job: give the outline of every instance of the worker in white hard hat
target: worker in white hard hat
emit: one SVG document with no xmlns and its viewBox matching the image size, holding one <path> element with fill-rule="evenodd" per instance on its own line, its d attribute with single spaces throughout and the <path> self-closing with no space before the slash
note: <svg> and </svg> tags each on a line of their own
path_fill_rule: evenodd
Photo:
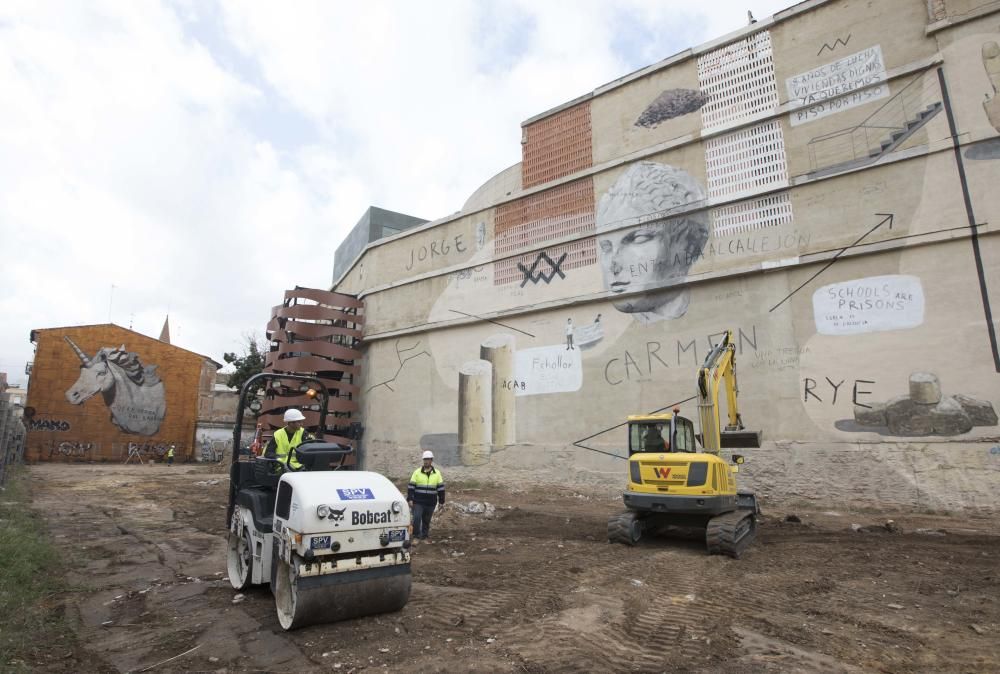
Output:
<svg viewBox="0 0 1000 674">
<path fill-rule="evenodd" d="M 300 410 L 292 408 L 285 411 L 283 418 L 286 425 L 275 432 L 273 437 L 269 442 L 265 451 L 265 456 L 276 458 L 280 463 L 296 471 L 302 467 L 292 450 L 305 440 L 312 438 L 305 430 L 303 423 L 306 419 Z"/>
<path fill-rule="evenodd" d="M 413 472 L 409 481 L 407 499 L 412 512 L 413 534 L 414 544 L 419 540 L 427 540 L 429 534 L 431 519 L 436 508 L 443 509 L 445 502 L 445 487 L 442 474 L 433 464 L 434 457 L 432 451 L 424 451 L 422 455 L 422 465 Z"/>
</svg>

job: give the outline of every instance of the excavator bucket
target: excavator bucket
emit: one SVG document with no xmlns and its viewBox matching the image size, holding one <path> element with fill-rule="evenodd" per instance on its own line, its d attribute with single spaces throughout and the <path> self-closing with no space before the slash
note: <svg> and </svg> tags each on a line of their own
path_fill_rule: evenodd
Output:
<svg viewBox="0 0 1000 674">
<path fill-rule="evenodd" d="M 759 448 L 761 445 L 762 431 L 721 431 L 721 448 Z"/>
</svg>

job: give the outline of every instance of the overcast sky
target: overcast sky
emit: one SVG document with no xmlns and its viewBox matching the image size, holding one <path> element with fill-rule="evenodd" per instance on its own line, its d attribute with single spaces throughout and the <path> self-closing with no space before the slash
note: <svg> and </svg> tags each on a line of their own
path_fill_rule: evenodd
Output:
<svg viewBox="0 0 1000 674">
<path fill-rule="evenodd" d="M 480 184 L 520 159 L 520 122 L 632 71 L 746 25 L 748 8 L 760 19 L 794 3 L 790 0 L 435 0 L 431 2 L 274 2 L 179 0 L 173 2 L 0 0 L 0 367 L 14 383 L 23 383 L 31 329 L 112 322 L 156 338 L 169 310 L 173 343 L 221 361 L 223 352 L 241 349 L 242 335 L 262 329 L 284 289 L 298 286 L 329 288 L 335 248 L 370 204 L 432 220 L 456 211 Z"/>
</svg>

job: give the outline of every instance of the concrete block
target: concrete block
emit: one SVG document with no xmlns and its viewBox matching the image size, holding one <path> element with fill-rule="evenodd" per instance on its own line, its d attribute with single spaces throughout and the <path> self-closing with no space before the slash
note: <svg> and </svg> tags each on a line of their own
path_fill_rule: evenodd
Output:
<svg viewBox="0 0 1000 674">
<path fill-rule="evenodd" d="M 941 390 L 939 381 L 936 375 L 930 373 L 918 372 L 911 375 L 909 380 L 910 397 L 914 402 L 924 404 L 937 404 L 941 399 Z"/>
<path fill-rule="evenodd" d="M 886 403 L 874 403 L 869 407 L 864 407 L 859 405 L 855 405 L 854 410 L 854 419 L 859 425 L 870 426 L 884 426 L 887 424 L 886 419 Z"/>
<path fill-rule="evenodd" d="M 933 408 L 930 413 L 930 420 L 936 434 L 943 435 L 956 435 L 969 432 L 973 426 L 971 419 L 960 404 L 952 397 L 947 396 L 942 398 L 938 405 Z"/>
<path fill-rule="evenodd" d="M 970 418 L 973 426 L 994 426 L 998 425 L 998 417 L 996 412 L 991 403 L 987 401 L 974 398 L 961 394 L 957 394 L 952 397 L 959 404 Z"/>
<path fill-rule="evenodd" d="M 900 436 L 921 436 L 933 434 L 934 429 L 931 417 L 931 412 L 936 405 L 918 403 L 906 396 L 901 396 L 892 399 L 886 403 L 886 421 L 891 433 Z"/>
</svg>

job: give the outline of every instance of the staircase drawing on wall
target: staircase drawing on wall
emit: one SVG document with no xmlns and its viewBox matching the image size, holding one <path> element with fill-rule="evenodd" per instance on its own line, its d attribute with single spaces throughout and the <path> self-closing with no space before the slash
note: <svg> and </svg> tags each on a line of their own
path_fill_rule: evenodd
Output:
<svg viewBox="0 0 1000 674">
<path fill-rule="evenodd" d="M 808 175 L 813 178 L 873 164 L 898 148 L 939 113 L 944 108 L 937 79 L 919 74 L 884 104 L 858 125 L 813 138 L 808 144 L 811 170 Z"/>
</svg>

